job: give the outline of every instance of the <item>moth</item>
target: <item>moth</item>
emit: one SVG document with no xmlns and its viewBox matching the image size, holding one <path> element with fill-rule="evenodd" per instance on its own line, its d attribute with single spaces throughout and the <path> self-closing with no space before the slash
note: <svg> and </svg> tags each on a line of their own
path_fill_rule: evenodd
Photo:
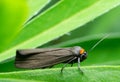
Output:
<svg viewBox="0 0 120 82">
<path fill-rule="evenodd" d="M 62 68 L 61 71 L 62 72 L 64 68 L 66 65 L 66 64 L 70 64 L 73 63 L 71 64 L 78 62 L 78 67 L 81 71 L 80 66 L 80 62 L 84 61 L 87 57 L 87 53 L 86 52 L 82 47 L 76 46 L 75 47 L 63 48 L 48 48 L 32 49 L 27 49 L 17 50 L 16 53 L 15 66 L 19 68 L 25 68 L 29 69 L 42 68 L 50 67 L 60 63 L 66 63 Z"/>
</svg>

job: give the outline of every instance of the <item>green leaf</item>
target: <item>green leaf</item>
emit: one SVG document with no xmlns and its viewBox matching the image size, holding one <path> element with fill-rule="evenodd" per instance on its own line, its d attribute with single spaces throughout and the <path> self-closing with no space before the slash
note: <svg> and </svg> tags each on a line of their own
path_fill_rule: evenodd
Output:
<svg viewBox="0 0 120 82">
<path fill-rule="evenodd" d="M 119 5 L 120 3 L 120 1 L 118 0 L 111 1 L 103 0 L 97 1 L 99 0 L 88 0 L 84 1 L 80 0 L 79 1 L 77 0 L 73 2 L 74 1 L 67 0 L 63 0 L 65 1 L 61 1 L 54 6 L 50 8 L 45 12 L 38 16 L 36 18 L 25 25 L 23 26 L 25 27 L 20 33 L 16 39 L 10 47 L 10 49 L 2 53 L 1 52 L 0 58 L 0 62 L 1 62 L 7 59 L 15 56 L 15 53 L 16 49 L 25 48 L 33 48 L 38 46 L 39 45 L 45 44 L 45 43 L 62 35 L 77 28 L 78 27 L 83 25 L 101 15 L 105 13 L 111 9 Z"/>
<path fill-rule="evenodd" d="M 2 78 L 3 79 L 8 78 L 11 82 L 11 79 L 16 80 L 16 79 L 19 80 L 17 79 L 24 80 L 29 80 L 27 81 L 32 80 L 34 82 L 38 81 L 57 82 L 89 82 L 87 81 L 92 82 L 119 82 L 119 77 L 120 73 L 119 69 L 120 71 L 120 66 L 85 66 L 81 68 L 84 73 L 82 76 L 81 72 L 76 68 L 78 67 L 74 67 L 66 68 L 65 69 L 61 75 L 60 70 L 60 68 L 51 69 L 39 70 L 34 70 L 24 71 L 16 72 L 2 73 L 0 74 L 0 78 Z M 0 79 L 0 80 L 1 82 L 2 80 Z"/>
<path fill-rule="evenodd" d="M 31 17 L 39 12 L 39 10 L 41 10 L 45 5 L 49 3 L 49 1 L 47 0 L 34 0 L 36 1 L 31 0 L 27 0 L 27 2 L 29 9 L 29 17 L 27 18 L 31 18 Z"/>
<path fill-rule="evenodd" d="M 33 82 L 44 82 L 42 81 L 36 81 L 26 80 L 14 79 L 9 78 L 11 79 L 9 79 L 4 78 L 0 79 L 1 82 L 28 82 L 26 81 Z"/>
</svg>

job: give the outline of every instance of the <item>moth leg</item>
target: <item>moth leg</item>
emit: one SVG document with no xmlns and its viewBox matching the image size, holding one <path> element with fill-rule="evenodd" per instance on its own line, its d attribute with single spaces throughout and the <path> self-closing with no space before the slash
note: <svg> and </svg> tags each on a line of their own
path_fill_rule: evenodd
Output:
<svg viewBox="0 0 120 82">
<path fill-rule="evenodd" d="M 83 75 L 83 72 L 80 67 L 80 57 L 78 57 L 78 68 Z"/>
<path fill-rule="evenodd" d="M 50 68 L 54 67 L 52 66 L 54 65 L 50 66 L 48 67 Z"/>
<path fill-rule="evenodd" d="M 71 66 L 72 67 L 74 63 L 74 61 L 72 61 Z"/>
<path fill-rule="evenodd" d="M 61 69 L 61 73 L 62 73 L 64 68 L 65 68 L 67 64 L 76 59 L 78 57 L 75 57 L 73 58 L 66 63 Z"/>
</svg>

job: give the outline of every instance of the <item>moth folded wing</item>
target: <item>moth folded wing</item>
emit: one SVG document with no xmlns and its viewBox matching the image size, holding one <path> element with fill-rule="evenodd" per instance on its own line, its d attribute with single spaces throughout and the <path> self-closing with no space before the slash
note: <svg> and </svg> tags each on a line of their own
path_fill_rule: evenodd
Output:
<svg viewBox="0 0 120 82">
<path fill-rule="evenodd" d="M 31 69 L 36 68 L 43 68 L 53 66 L 53 65 L 67 61 L 73 58 L 74 55 L 73 54 L 69 49 L 60 49 L 58 50 L 54 50 L 46 52 L 39 53 L 35 54 L 25 55 L 17 54 L 15 63 L 16 67 L 21 68 L 27 68 Z"/>
<path fill-rule="evenodd" d="M 39 48 L 41 49 L 37 48 L 39 49 L 27 49 L 17 50 L 16 53 L 18 55 L 29 55 L 41 53 L 53 51 L 57 50 L 61 50 L 61 48 L 54 48 L 56 49 L 52 48 Z"/>
</svg>

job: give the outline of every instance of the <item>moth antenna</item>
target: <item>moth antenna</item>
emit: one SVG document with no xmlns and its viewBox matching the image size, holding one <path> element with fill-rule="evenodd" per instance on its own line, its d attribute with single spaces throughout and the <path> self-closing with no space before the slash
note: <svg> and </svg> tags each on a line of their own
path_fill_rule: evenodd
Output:
<svg viewBox="0 0 120 82">
<path fill-rule="evenodd" d="M 90 47 L 92 48 L 88 51 L 91 51 L 99 44 L 111 34 L 108 34 L 106 35 L 102 38 L 94 45 L 92 46 L 94 47 Z"/>
</svg>

